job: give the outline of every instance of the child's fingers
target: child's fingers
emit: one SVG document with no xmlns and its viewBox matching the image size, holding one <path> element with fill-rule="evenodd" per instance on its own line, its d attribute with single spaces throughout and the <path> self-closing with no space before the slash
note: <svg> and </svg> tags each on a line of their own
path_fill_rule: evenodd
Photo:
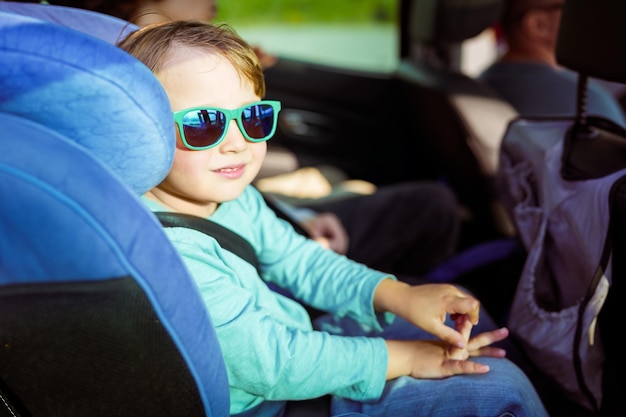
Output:
<svg viewBox="0 0 626 417">
<path fill-rule="evenodd" d="M 474 325 L 478 324 L 479 319 L 480 305 L 478 300 L 463 293 L 461 295 L 457 295 L 448 305 L 447 312 L 454 321 L 460 314 L 468 317 L 470 322 Z"/>
<path fill-rule="evenodd" d="M 492 331 L 482 333 L 471 338 L 468 343 L 468 348 L 467 348 L 471 356 L 475 352 L 480 350 L 485 347 L 505 339 L 509 334 L 507 327 L 503 327 Z"/>
<path fill-rule="evenodd" d="M 466 315 L 459 315 L 455 320 L 455 327 L 457 330 L 463 337 L 466 343 L 468 342 L 471 334 L 472 324 L 469 319 Z"/>
<path fill-rule="evenodd" d="M 473 357 L 480 356 L 485 357 L 502 358 L 506 357 L 506 351 L 505 349 L 488 346 L 482 348 L 475 351 L 470 351 L 468 356 Z"/>
<path fill-rule="evenodd" d="M 454 346 L 450 346 L 448 350 L 448 357 L 452 359 L 463 360 L 467 359 L 469 356 L 469 339 L 472 327 L 472 325 L 469 319 L 466 315 L 460 315 L 455 318 L 455 328 L 462 336 L 466 346 L 466 348 L 459 348 Z"/>
</svg>

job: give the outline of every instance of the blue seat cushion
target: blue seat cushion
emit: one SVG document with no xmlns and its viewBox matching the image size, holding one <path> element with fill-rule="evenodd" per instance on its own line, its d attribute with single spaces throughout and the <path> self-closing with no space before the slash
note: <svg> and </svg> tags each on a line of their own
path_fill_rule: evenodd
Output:
<svg viewBox="0 0 626 417">
<path fill-rule="evenodd" d="M 129 187 L 120 182 L 109 168 L 78 145 L 46 127 L 14 115 L 0 113 L 0 124 L 4 133 L 0 141 L 0 193 L 4 196 L 0 201 L 0 285 L 101 282 L 115 278 L 131 276 L 153 306 L 156 315 L 178 348 L 196 382 L 205 406 L 211 415 L 228 415 L 229 404 L 227 377 L 219 346 L 209 315 L 187 270 L 156 219 Z"/>
</svg>

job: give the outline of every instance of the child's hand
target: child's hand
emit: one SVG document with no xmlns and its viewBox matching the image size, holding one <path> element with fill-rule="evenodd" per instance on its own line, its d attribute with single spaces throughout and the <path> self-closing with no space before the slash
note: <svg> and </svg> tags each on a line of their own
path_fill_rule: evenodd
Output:
<svg viewBox="0 0 626 417">
<path fill-rule="evenodd" d="M 455 348 L 444 342 L 432 340 L 408 341 L 386 341 L 389 355 L 387 379 L 392 379 L 402 375 L 408 375 L 416 378 L 429 379 L 437 379 L 462 374 L 483 374 L 489 372 L 489 366 L 468 360 L 469 357 L 484 356 L 501 358 L 505 356 L 505 350 L 489 346 L 494 343 L 502 340 L 508 336 L 508 329 L 501 328 L 488 332 L 482 333 L 470 339 L 467 344 L 467 349 L 461 349 Z"/>
<path fill-rule="evenodd" d="M 455 327 L 462 336 L 467 346 L 471 333 L 472 325 L 467 316 L 463 315 L 459 315 L 455 320 Z M 453 359 L 464 360 L 469 357 L 469 352 L 468 347 L 464 348 L 459 348 L 449 344 L 449 357 Z"/>
<path fill-rule="evenodd" d="M 502 328 L 483 333 L 470 339 L 470 335 L 472 326 L 465 316 L 459 316 L 455 321 L 455 327 L 463 336 L 467 341 L 467 348 L 462 349 L 448 344 L 448 354 L 451 359 L 464 360 L 471 356 L 505 357 L 506 353 L 504 349 L 488 346 L 494 343 L 505 339 L 509 333 L 507 328 Z"/>
<path fill-rule="evenodd" d="M 411 322 L 417 326 L 456 347 L 463 349 L 467 349 L 467 336 L 445 324 L 448 313 L 454 321 L 460 316 L 465 316 L 470 326 L 478 323 L 480 304 L 477 299 L 455 286 L 448 284 L 425 284 L 413 286 L 398 281 L 383 280 L 376 290 L 374 298 L 374 304 L 377 311 L 389 311 Z"/>
</svg>

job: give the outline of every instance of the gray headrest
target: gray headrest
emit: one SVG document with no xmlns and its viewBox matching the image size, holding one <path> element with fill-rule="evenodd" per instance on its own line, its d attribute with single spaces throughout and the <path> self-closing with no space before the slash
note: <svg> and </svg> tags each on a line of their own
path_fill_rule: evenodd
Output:
<svg viewBox="0 0 626 417">
<path fill-rule="evenodd" d="M 412 41 L 417 42 L 440 43 L 456 43 L 476 36 L 496 22 L 500 15 L 503 5 L 503 0 L 415 0 L 410 14 L 410 27 L 409 32 Z"/>
</svg>

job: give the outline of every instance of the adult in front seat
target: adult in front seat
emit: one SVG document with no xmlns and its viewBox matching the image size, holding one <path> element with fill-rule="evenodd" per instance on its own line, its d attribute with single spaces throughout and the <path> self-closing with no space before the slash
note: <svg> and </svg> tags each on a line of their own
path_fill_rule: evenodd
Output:
<svg viewBox="0 0 626 417">
<path fill-rule="evenodd" d="M 487 68 L 479 77 L 494 89 L 518 111 L 521 116 L 572 116 L 576 114 L 576 97 L 578 77 L 577 73 L 559 66 L 556 59 L 556 44 L 561 15 L 561 9 L 565 0 L 507 0 L 500 21 L 501 28 L 506 50 L 499 60 Z M 587 114 L 606 117 L 626 128 L 626 118 L 619 103 L 610 92 L 596 80 L 590 79 L 588 86 Z"/>
</svg>

